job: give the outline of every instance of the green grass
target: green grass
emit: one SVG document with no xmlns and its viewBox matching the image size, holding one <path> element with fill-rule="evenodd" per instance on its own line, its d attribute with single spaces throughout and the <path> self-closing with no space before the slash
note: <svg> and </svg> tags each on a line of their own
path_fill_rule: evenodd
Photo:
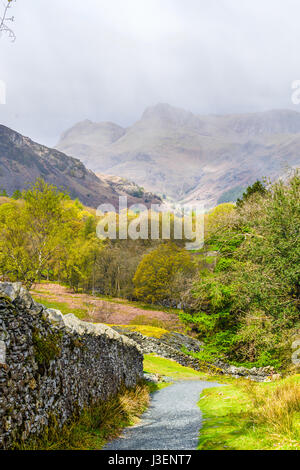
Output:
<svg viewBox="0 0 300 470">
<path fill-rule="evenodd" d="M 156 392 L 169 386 L 172 385 L 173 382 L 164 382 L 156 383 L 148 382 L 147 385 L 149 389 L 149 393 L 151 394 Z"/>
<path fill-rule="evenodd" d="M 107 325 L 110 326 L 116 326 L 136 332 L 140 333 L 145 336 L 149 337 L 160 338 L 164 335 L 168 333 L 169 333 L 169 331 L 159 327 L 148 325 L 139 325 L 132 324 L 128 325 Z"/>
<path fill-rule="evenodd" d="M 79 308 L 70 308 L 68 304 L 66 303 L 54 301 L 49 301 L 47 300 L 43 297 L 38 297 L 34 295 L 33 296 L 34 300 L 37 302 L 42 304 L 47 308 L 55 309 L 61 311 L 61 313 L 65 315 L 66 314 L 72 313 L 78 318 L 81 320 L 85 319 L 87 316 L 87 309 Z"/>
<path fill-rule="evenodd" d="M 52 295 L 54 294 L 49 291 L 43 290 L 32 289 L 32 293 L 34 294 L 31 294 L 36 296 L 37 294 L 48 295 Z"/>
<path fill-rule="evenodd" d="M 168 359 L 163 358 L 152 355 L 144 355 L 144 368 L 145 372 L 150 373 L 157 374 L 169 377 L 176 379 L 182 379 L 201 378 L 206 377 L 205 374 L 196 371 L 190 368 L 182 366 L 175 362 Z"/>
<path fill-rule="evenodd" d="M 285 450 L 300 449 L 300 375 L 271 383 L 255 383 L 244 380 L 236 380 L 225 387 L 205 389 L 198 404 L 204 415 L 204 425 L 200 432 L 199 450 L 273 450 L 280 449 Z"/>
</svg>

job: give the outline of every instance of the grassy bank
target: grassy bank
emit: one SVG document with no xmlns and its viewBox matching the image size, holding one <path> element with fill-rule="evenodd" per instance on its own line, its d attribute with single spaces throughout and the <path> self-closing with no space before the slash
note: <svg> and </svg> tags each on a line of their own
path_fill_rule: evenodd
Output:
<svg viewBox="0 0 300 470">
<path fill-rule="evenodd" d="M 204 415 L 205 421 L 200 433 L 199 450 L 275 450 L 279 449 L 288 450 L 300 450 L 300 374 L 277 382 L 256 384 L 248 381 L 235 381 L 223 388 L 208 389 L 204 391 L 199 402 L 200 407 Z"/>
<path fill-rule="evenodd" d="M 205 374 L 190 368 L 182 366 L 174 361 L 173 361 L 152 355 L 144 355 L 144 368 L 145 372 L 149 373 L 158 374 L 164 376 L 170 377 L 176 379 L 194 379 L 206 378 Z"/>
<path fill-rule="evenodd" d="M 37 440 L 31 440 L 24 443 L 15 445 L 13 449 L 24 450 L 99 450 L 110 440 L 116 438 L 124 428 L 134 424 L 138 421 L 139 417 L 147 408 L 149 404 L 150 397 L 149 393 L 155 391 L 155 385 L 149 386 L 145 384 L 140 384 L 134 389 L 128 390 L 124 389 L 116 396 L 104 402 L 85 410 L 75 419 L 69 424 L 62 429 L 58 429 L 54 418 L 42 437 Z"/>
</svg>

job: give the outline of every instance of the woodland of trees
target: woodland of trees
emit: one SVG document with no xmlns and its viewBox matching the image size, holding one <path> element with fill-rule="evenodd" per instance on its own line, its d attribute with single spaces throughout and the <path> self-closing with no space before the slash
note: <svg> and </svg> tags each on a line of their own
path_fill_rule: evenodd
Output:
<svg viewBox="0 0 300 470">
<path fill-rule="evenodd" d="M 158 248 L 156 259 L 160 261 L 160 251 L 161 240 L 101 240 L 97 237 L 96 228 L 101 218 L 96 216 L 96 210 L 85 207 L 77 200 L 73 201 L 69 196 L 53 186 L 46 183 L 39 178 L 27 191 L 15 191 L 10 198 L 4 188 L 0 190 L 0 222 L 1 226 L 0 243 L 0 266 L 2 278 L 22 282 L 29 288 L 35 283 L 47 279 L 61 281 L 76 291 L 95 292 L 106 295 L 131 299 L 141 296 L 133 281 L 138 267 L 144 255 Z M 185 269 L 185 263 L 191 264 L 190 257 L 183 247 L 185 241 L 181 240 L 176 243 L 171 243 L 166 255 L 177 259 L 176 269 L 177 273 Z M 161 296 L 156 291 L 156 287 L 149 284 L 149 301 L 157 302 L 170 297 L 159 285 Z M 128 213 L 128 224 L 138 216 Z M 175 268 L 168 275 L 169 282 L 175 273 Z M 166 285 L 166 278 L 162 276 L 162 285 Z"/>
<path fill-rule="evenodd" d="M 206 245 L 218 252 L 217 262 L 213 271 L 199 270 L 195 281 L 190 291 L 186 293 L 186 303 L 189 307 L 182 315 L 186 322 L 194 325 L 199 335 L 207 345 L 204 355 L 207 359 L 219 357 L 242 363 L 252 363 L 278 366 L 290 363 L 292 336 L 299 330 L 300 324 L 299 306 L 300 282 L 300 245 L 299 241 L 300 219 L 300 182 L 299 173 L 295 172 L 287 182 L 279 181 L 267 187 L 257 182 L 245 192 L 243 198 L 238 201 L 237 207 L 214 218 L 206 237 Z"/>
<path fill-rule="evenodd" d="M 98 219 L 94 210 L 84 207 L 80 202 L 71 200 L 67 195 L 40 179 L 27 190 L 9 197 L 3 191 L 0 200 L 0 271 L 2 279 L 22 282 L 28 287 L 42 280 L 58 281 L 67 285 L 77 292 L 81 291 L 180 308 L 178 312 L 181 319 L 206 345 L 201 357 L 207 360 L 223 359 L 235 363 L 281 366 L 290 359 L 290 341 L 299 328 L 299 277 L 300 255 L 299 234 L 300 220 L 299 175 L 296 171 L 288 181 L 279 181 L 272 185 L 257 182 L 245 192 L 236 205 L 230 203 L 222 204 L 205 215 L 205 245 L 201 252 L 193 253 L 185 250 L 183 241 L 141 240 L 99 240 L 96 234 Z"/>
</svg>

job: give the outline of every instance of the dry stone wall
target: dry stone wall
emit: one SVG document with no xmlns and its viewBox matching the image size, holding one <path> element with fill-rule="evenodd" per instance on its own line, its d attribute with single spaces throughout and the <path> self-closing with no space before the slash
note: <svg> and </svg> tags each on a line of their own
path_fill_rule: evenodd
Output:
<svg viewBox="0 0 300 470">
<path fill-rule="evenodd" d="M 167 358 L 175 361 L 181 365 L 192 368 L 198 371 L 207 371 L 213 374 L 221 374 L 230 375 L 236 378 L 247 378 L 253 381 L 260 382 L 269 381 L 278 376 L 275 372 L 274 368 L 270 366 L 258 368 L 254 367 L 250 369 L 243 367 L 237 367 L 218 361 L 213 364 L 200 360 L 190 355 L 186 354 L 180 350 L 180 343 L 188 352 L 197 352 L 201 350 L 203 345 L 198 341 L 180 334 L 175 335 L 173 334 L 163 336 L 159 339 L 145 336 L 137 332 L 126 329 L 118 326 L 113 326 L 114 330 L 126 336 L 137 343 L 144 354 L 155 354 L 161 357 Z"/>
<path fill-rule="evenodd" d="M 41 435 L 54 417 L 60 427 L 82 409 L 117 393 L 123 384 L 127 387 L 134 387 L 143 375 L 143 356 L 136 343 L 104 325 L 96 325 L 80 321 L 72 314 L 64 316 L 59 311 L 48 309 L 34 302 L 30 295 L 20 284 L 0 283 L 0 448 L 9 448 L 14 442 Z"/>
</svg>

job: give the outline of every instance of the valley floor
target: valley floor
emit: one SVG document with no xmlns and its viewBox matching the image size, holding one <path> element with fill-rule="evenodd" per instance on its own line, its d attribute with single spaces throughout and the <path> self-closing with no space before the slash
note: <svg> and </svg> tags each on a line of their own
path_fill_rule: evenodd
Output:
<svg viewBox="0 0 300 470">
<path fill-rule="evenodd" d="M 164 389 L 165 383 L 159 386 L 159 391 L 152 398 L 150 408 L 142 418 L 140 425 L 126 429 L 122 437 L 108 444 L 107 449 L 189 449 L 197 447 L 198 435 L 198 450 L 300 450 L 300 374 L 270 383 L 254 383 L 247 380 L 224 377 L 212 377 L 180 365 L 173 361 L 146 354 L 144 361 L 144 372 L 170 377 L 176 383 Z M 143 323 L 148 325 L 155 321 L 172 329 L 180 330 L 181 326 L 175 312 L 150 309 L 140 304 L 118 299 L 107 299 L 84 294 L 75 294 L 67 288 L 54 283 L 44 283 L 35 286 L 32 292 L 34 298 L 48 307 L 61 310 L 64 314 L 72 312 L 83 320 L 102 323 L 129 325 L 137 324 L 144 328 Z M 59 437 L 44 447 L 57 449 L 100 448 L 109 440 L 118 436 L 122 428 L 136 423 L 136 417 L 144 410 L 147 400 L 144 389 L 141 394 L 142 400 L 136 394 L 120 401 L 130 408 L 128 412 L 120 408 L 119 415 L 114 413 L 115 405 L 119 411 L 119 401 L 111 403 L 105 411 L 105 417 L 102 410 L 96 420 L 88 414 L 74 428 L 68 439 L 63 439 L 60 443 Z M 211 382 L 223 383 L 224 387 L 213 387 Z"/>
</svg>

